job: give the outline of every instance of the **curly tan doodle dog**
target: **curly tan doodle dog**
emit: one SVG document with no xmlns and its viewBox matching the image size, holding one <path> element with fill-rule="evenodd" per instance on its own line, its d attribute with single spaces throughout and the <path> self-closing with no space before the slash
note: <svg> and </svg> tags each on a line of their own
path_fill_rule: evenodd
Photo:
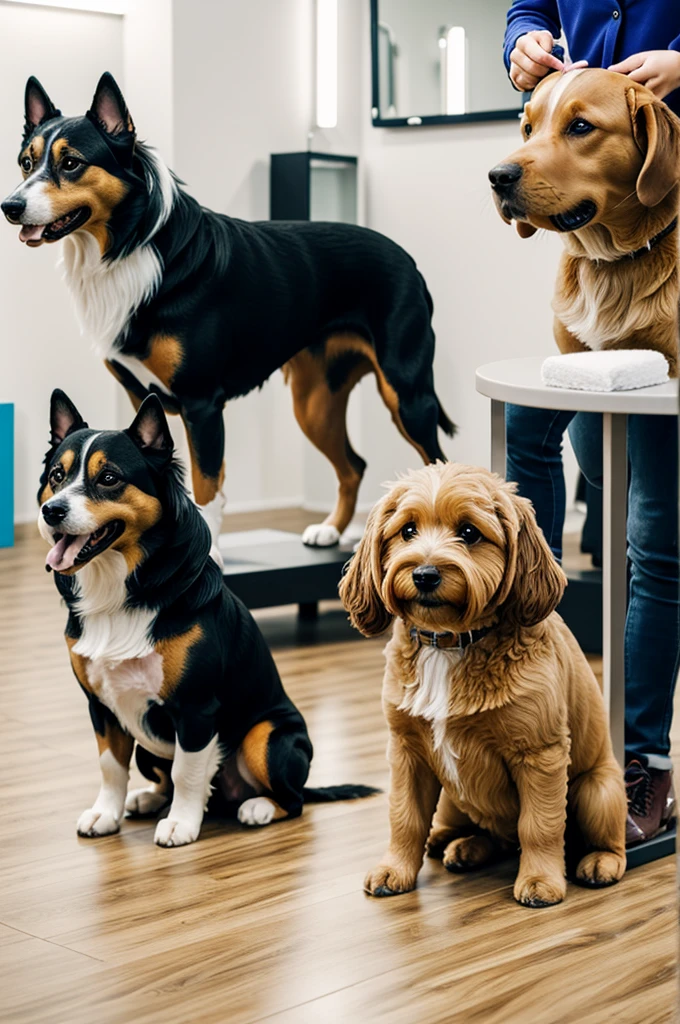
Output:
<svg viewBox="0 0 680 1024">
<path fill-rule="evenodd" d="M 560 902 L 565 896 L 565 826 L 569 812 L 585 851 L 575 870 L 576 881 L 598 888 L 619 881 L 626 867 L 625 842 L 626 801 L 622 771 L 614 759 L 598 684 L 573 635 L 556 612 L 566 581 L 537 526 L 531 504 L 489 471 L 455 464 L 436 464 L 403 477 L 373 509 L 362 541 L 341 584 L 341 596 L 354 626 L 367 636 L 381 634 L 395 621 L 393 635 L 387 646 L 383 702 L 390 733 L 388 754 L 391 770 L 389 847 L 381 863 L 366 875 L 365 890 L 376 897 L 404 893 L 414 889 L 426 846 L 451 872 L 479 867 L 508 849 L 522 847 L 514 897 L 525 906 L 540 907 Z"/>
<path fill-rule="evenodd" d="M 498 209 L 505 222 L 516 221 L 519 236 L 527 238 L 540 228 L 561 232 L 564 245 L 553 302 L 555 339 L 562 352 L 618 348 L 655 349 L 668 359 L 671 376 L 677 376 L 678 336 L 678 209 L 680 198 L 680 120 L 652 92 L 623 75 L 601 69 L 579 69 L 546 77 L 525 107 L 521 125 L 524 145 L 488 173 Z"/>
</svg>

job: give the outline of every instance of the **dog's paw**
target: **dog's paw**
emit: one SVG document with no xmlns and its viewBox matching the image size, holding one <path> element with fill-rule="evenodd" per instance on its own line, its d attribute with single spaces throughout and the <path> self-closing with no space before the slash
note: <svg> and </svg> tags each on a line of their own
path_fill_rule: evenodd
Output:
<svg viewBox="0 0 680 1024">
<path fill-rule="evenodd" d="M 493 858 L 496 848 L 492 839 L 485 835 L 473 835 L 468 837 L 460 837 L 449 843 L 443 854 L 443 864 L 448 871 L 456 873 L 474 870 L 486 864 Z"/>
<path fill-rule="evenodd" d="M 455 836 L 455 832 L 448 828 L 432 827 L 426 843 L 426 855 L 431 858 L 442 859 L 444 852 Z"/>
<path fill-rule="evenodd" d="M 330 547 L 338 544 L 340 539 L 340 534 L 336 527 L 328 524 L 321 523 L 308 526 L 304 531 L 302 535 L 302 541 L 306 546 L 317 547 Z"/>
<path fill-rule="evenodd" d="M 266 797 L 258 796 L 246 800 L 239 806 L 237 814 L 238 819 L 242 824 L 253 827 L 259 827 L 267 825 L 273 821 L 276 810 L 275 804 L 271 800 Z"/>
<path fill-rule="evenodd" d="M 368 873 L 364 881 L 364 891 L 375 897 L 382 897 L 402 894 L 413 890 L 416 886 L 416 875 L 408 872 L 401 868 L 384 864 L 381 864 Z"/>
<path fill-rule="evenodd" d="M 563 901 L 566 893 L 566 879 L 559 877 L 527 876 L 529 877 L 517 877 L 514 888 L 514 897 L 521 905 L 533 908 L 540 908 L 557 904 Z"/>
<path fill-rule="evenodd" d="M 86 810 L 80 815 L 77 824 L 77 833 L 82 837 L 92 838 L 117 833 L 120 827 L 119 821 L 113 814 L 100 811 L 93 807 Z"/>
<path fill-rule="evenodd" d="M 609 851 L 593 851 L 581 859 L 576 870 L 576 881 L 585 886 L 596 888 L 609 886 L 614 884 L 620 880 L 626 869 L 626 857 Z"/>
<path fill-rule="evenodd" d="M 154 841 L 157 845 L 165 847 L 176 847 L 193 843 L 198 837 L 200 830 L 200 824 L 174 820 L 170 818 L 165 818 L 157 823 L 154 837 Z"/>
<path fill-rule="evenodd" d="M 223 557 L 219 547 L 216 543 L 213 543 L 210 550 L 210 556 L 216 563 L 222 572 L 224 572 L 225 565 Z"/>
<path fill-rule="evenodd" d="M 153 816 L 169 803 L 169 797 L 166 795 L 157 791 L 152 787 L 146 787 L 133 790 L 128 793 L 125 804 L 125 811 L 132 817 L 142 817 Z"/>
</svg>

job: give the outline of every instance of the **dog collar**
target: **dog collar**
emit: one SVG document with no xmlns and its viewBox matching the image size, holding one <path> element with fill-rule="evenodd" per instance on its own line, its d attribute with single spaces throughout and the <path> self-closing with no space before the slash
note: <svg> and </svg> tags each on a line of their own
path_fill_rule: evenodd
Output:
<svg viewBox="0 0 680 1024">
<path fill-rule="evenodd" d="M 645 245 L 621 257 L 621 260 L 634 260 L 644 255 L 650 251 L 672 232 L 676 229 L 678 222 L 677 215 L 663 230 L 648 240 Z"/>
<path fill-rule="evenodd" d="M 463 650 L 487 636 L 492 631 L 490 627 L 458 633 L 448 631 L 437 632 L 411 627 L 410 632 L 411 638 L 418 647 L 429 646 L 441 649 Z"/>
</svg>

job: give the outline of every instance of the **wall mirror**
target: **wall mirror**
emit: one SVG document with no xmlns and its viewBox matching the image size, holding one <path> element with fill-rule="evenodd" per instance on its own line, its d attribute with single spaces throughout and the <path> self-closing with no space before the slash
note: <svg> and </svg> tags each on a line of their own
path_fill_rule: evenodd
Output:
<svg viewBox="0 0 680 1024">
<path fill-rule="evenodd" d="M 371 0 L 372 62 L 372 116 L 374 125 L 384 127 L 512 119 L 517 118 L 522 106 L 522 97 L 511 85 L 502 61 L 502 46 L 509 0 Z"/>
</svg>

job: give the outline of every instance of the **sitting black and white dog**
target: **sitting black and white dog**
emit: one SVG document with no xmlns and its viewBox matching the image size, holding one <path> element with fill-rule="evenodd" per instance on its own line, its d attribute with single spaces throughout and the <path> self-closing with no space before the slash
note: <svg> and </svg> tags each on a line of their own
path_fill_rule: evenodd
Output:
<svg viewBox="0 0 680 1024">
<path fill-rule="evenodd" d="M 210 556 L 210 531 L 185 489 L 160 399 L 151 395 L 142 404 L 130 428 L 124 431 L 92 431 L 63 391 L 54 390 L 51 403 L 51 441 L 39 490 L 39 530 L 51 546 L 45 563 L 69 609 L 66 637 L 74 673 L 86 694 L 99 749 L 102 787 L 92 807 L 82 812 L 77 827 L 80 835 L 94 837 L 117 832 L 125 810 L 132 814 L 153 815 L 170 803 L 169 814 L 156 825 L 155 843 L 177 847 L 197 840 L 212 787 L 225 803 L 238 806 L 238 819 L 245 825 L 260 825 L 300 815 L 305 800 L 334 800 L 368 795 L 375 791 L 363 786 L 340 786 L 314 790 L 305 788 L 313 750 L 303 718 L 285 692 L 269 649 L 250 612 L 224 585 L 220 570 Z M 128 793 L 129 763 L 136 740 L 138 766 L 151 785 Z"/>
</svg>

